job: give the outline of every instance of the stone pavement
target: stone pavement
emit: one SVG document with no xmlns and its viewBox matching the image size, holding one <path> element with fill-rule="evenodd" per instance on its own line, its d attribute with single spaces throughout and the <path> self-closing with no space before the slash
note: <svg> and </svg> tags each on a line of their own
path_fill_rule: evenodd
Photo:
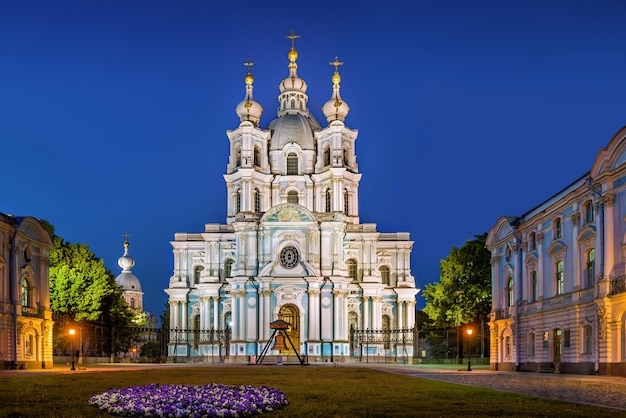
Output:
<svg viewBox="0 0 626 418">
<path fill-rule="evenodd" d="M 612 408 L 626 411 L 626 377 L 584 375 L 489 371 L 491 370 L 480 366 L 469 371 L 464 368 L 451 368 L 422 365 L 367 365 L 370 367 L 390 372 L 403 374 L 417 377 L 488 388 L 556 399 L 577 403 Z"/>
</svg>

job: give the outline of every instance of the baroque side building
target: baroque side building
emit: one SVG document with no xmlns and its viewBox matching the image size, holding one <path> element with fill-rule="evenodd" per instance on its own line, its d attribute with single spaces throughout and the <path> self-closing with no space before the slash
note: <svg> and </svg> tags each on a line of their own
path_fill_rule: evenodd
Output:
<svg viewBox="0 0 626 418">
<path fill-rule="evenodd" d="M 18 217 L 0 213 L 0 299 L 0 368 L 53 368 L 52 312 L 50 306 L 49 277 L 49 255 L 53 247 L 50 236 L 37 219 L 30 217 Z"/>
<path fill-rule="evenodd" d="M 279 83 L 277 116 L 264 128 L 259 127 L 263 107 L 253 97 L 252 63 L 246 63 L 245 98 L 235 109 L 240 121 L 238 128 L 227 132 L 230 153 L 224 178 L 227 186 L 227 218 L 225 224 L 206 224 L 202 233 L 176 233 L 173 241 L 174 271 L 166 290 L 170 311 L 170 340 L 167 357 L 174 361 L 200 361 L 219 356 L 233 362 L 242 362 L 265 351 L 271 355 L 306 355 L 311 361 L 345 361 L 357 354 L 382 359 L 412 357 L 412 345 L 386 341 L 373 342 L 365 347 L 351 344 L 350 337 L 363 330 L 410 330 L 414 327 L 417 289 L 411 272 L 410 259 L 413 243 L 408 232 L 381 233 L 373 223 L 360 224 L 358 193 L 361 176 L 356 159 L 357 131 L 347 128 L 345 119 L 350 109 L 339 93 L 341 79 L 338 69 L 342 63 L 335 59 L 331 98 L 321 107 L 328 126 L 322 127 L 308 109 L 307 83 L 298 75 L 297 54 L 294 42 L 298 37 L 292 34 L 287 77 Z M 280 351 L 273 349 L 271 323 L 278 320 L 288 322 L 287 337 L 292 344 Z"/>
<path fill-rule="evenodd" d="M 590 374 L 626 375 L 626 127 L 620 130 L 597 156 L 590 171 L 544 202 L 520 216 L 500 218 L 490 231 L 486 244 L 492 255 L 492 284 L 493 308 L 491 314 L 491 368 L 496 370 L 545 371 Z"/>
</svg>

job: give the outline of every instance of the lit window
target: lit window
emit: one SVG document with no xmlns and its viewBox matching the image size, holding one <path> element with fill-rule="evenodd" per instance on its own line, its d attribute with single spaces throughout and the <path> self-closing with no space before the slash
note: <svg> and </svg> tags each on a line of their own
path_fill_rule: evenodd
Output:
<svg viewBox="0 0 626 418">
<path fill-rule="evenodd" d="M 381 266 L 380 268 L 380 272 L 382 284 L 389 285 L 390 283 L 390 272 L 389 267 L 385 266 Z"/>
<path fill-rule="evenodd" d="M 289 153 L 287 157 L 287 175 L 297 175 L 298 173 L 298 158 L 297 154 L 293 153 Z"/>
<path fill-rule="evenodd" d="M 287 195 L 287 202 L 289 203 L 293 203 L 297 204 L 299 203 L 298 194 L 296 191 L 289 191 Z"/>
<path fill-rule="evenodd" d="M 30 303 L 30 290 L 29 283 L 27 279 L 23 278 L 20 283 L 20 302 L 21 306 L 28 307 Z"/>
<path fill-rule="evenodd" d="M 357 264 L 356 260 L 352 259 L 348 259 L 346 262 L 348 269 L 348 276 L 354 280 L 357 280 L 357 273 L 358 269 L 357 268 Z"/>
<path fill-rule="evenodd" d="M 589 288 L 594 286 L 595 274 L 595 249 L 591 249 L 585 253 L 585 274 L 586 282 L 584 285 Z"/>
<path fill-rule="evenodd" d="M 560 262 L 557 262 L 555 267 L 556 273 L 556 291 L 557 295 L 560 295 L 564 293 L 564 266 L 563 261 L 558 261 Z"/>
</svg>

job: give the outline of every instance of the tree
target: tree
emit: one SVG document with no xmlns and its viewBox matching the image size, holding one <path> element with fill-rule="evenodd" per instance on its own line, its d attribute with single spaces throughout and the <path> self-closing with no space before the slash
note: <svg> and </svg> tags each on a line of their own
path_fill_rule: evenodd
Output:
<svg viewBox="0 0 626 418">
<path fill-rule="evenodd" d="M 453 247 L 447 257 L 440 262 L 440 282 L 426 284 L 423 295 L 426 300 L 426 305 L 423 311 L 432 319 L 435 325 L 456 327 L 476 321 L 485 321 L 491 309 L 491 285 L 490 252 L 485 248 L 487 233 L 476 235 L 474 240 L 469 240 L 459 248 Z"/>
<path fill-rule="evenodd" d="M 116 283 L 112 273 L 106 269 L 103 260 L 96 257 L 86 244 L 73 244 L 65 241 L 55 234 L 54 226 L 43 219 L 41 222 L 51 235 L 54 247 L 50 254 L 50 302 L 52 311 L 71 315 L 76 321 L 89 320 L 100 320 L 107 323 L 117 325 L 128 325 L 132 318 L 132 314 L 122 296 L 122 291 Z"/>
</svg>

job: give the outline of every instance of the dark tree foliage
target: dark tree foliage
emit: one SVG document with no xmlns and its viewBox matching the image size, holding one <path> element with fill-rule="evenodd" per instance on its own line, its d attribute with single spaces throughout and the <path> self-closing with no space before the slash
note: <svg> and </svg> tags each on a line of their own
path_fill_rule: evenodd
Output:
<svg viewBox="0 0 626 418">
<path fill-rule="evenodd" d="M 426 305 L 423 311 L 430 317 L 436 326 L 447 327 L 456 327 L 473 322 L 485 321 L 491 309 L 491 279 L 490 254 L 485 246 L 487 233 L 476 235 L 474 240 L 469 240 L 459 248 L 453 247 L 447 258 L 440 261 L 440 281 L 426 285 L 423 294 L 426 301 Z"/>
</svg>

